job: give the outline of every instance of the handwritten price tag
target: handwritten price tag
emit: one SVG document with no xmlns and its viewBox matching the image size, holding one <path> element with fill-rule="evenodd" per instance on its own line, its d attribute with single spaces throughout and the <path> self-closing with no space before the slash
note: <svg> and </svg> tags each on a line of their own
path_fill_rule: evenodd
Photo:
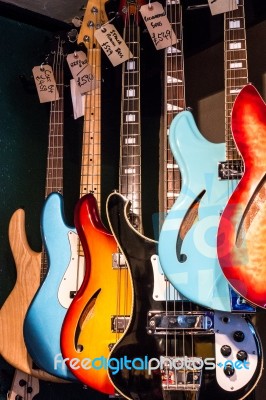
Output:
<svg viewBox="0 0 266 400">
<path fill-rule="evenodd" d="M 55 101 L 59 99 L 59 95 L 53 73 L 52 67 L 49 65 L 42 65 L 40 66 L 35 66 L 32 70 L 37 90 L 40 102 L 41 103 L 50 102 Z"/>
<path fill-rule="evenodd" d="M 84 94 L 93 90 L 98 87 L 99 83 L 96 79 L 93 73 L 92 68 L 88 63 L 86 54 L 82 51 L 78 51 L 74 53 L 68 54 L 67 61 L 73 77 L 76 82 L 78 89 L 81 94 Z"/>
<path fill-rule="evenodd" d="M 143 5 L 140 9 L 140 11 L 149 33 L 157 50 L 163 49 L 173 45 L 177 43 L 177 39 L 164 10 L 162 6 L 159 2 L 155 2 L 147 5 Z"/>
<path fill-rule="evenodd" d="M 113 66 L 116 66 L 133 57 L 133 56 L 128 47 L 119 33 L 116 29 L 112 24 L 105 24 L 101 29 L 97 29 L 94 35 L 99 44 L 109 59 Z"/>
<path fill-rule="evenodd" d="M 210 9 L 212 15 L 214 15 L 227 12 L 234 10 L 238 8 L 237 1 L 238 0 L 208 0 L 209 5 Z"/>
</svg>

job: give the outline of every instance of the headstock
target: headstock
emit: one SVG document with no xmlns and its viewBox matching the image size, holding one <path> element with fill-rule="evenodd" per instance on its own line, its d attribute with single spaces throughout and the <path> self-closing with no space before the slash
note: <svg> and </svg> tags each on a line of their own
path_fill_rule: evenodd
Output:
<svg viewBox="0 0 266 400">
<path fill-rule="evenodd" d="M 108 21 L 107 16 L 105 10 L 105 6 L 106 0 L 89 0 L 86 9 L 83 20 L 78 37 L 78 44 L 83 42 L 87 49 L 98 48 L 98 44 L 94 36 L 95 30 L 100 28 L 102 25 Z"/>
<path fill-rule="evenodd" d="M 141 18 L 139 11 L 140 7 L 147 3 L 143 0 L 120 0 L 119 12 L 123 19 L 125 25 L 129 23 L 128 22 L 133 20 L 137 25 L 139 25 Z"/>
</svg>

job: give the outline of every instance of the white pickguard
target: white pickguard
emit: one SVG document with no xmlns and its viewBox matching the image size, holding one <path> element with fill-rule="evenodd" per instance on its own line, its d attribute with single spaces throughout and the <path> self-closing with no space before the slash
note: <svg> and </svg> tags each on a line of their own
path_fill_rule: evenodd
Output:
<svg viewBox="0 0 266 400">
<path fill-rule="evenodd" d="M 80 256 L 78 252 L 79 243 L 79 239 L 78 234 L 72 231 L 69 231 L 68 236 L 70 247 L 70 251 L 71 255 L 69 264 L 64 275 L 58 290 L 58 299 L 60 303 L 64 308 L 68 309 L 73 299 L 70 297 L 70 293 L 78 290 L 82 283 L 84 277 L 85 267 L 85 261 L 84 256 Z"/>
<path fill-rule="evenodd" d="M 19 399 L 24 400 L 30 400 L 34 398 L 39 392 L 39 380 L 35 377 L 29 375 L 17 369 L 15 371 L 11 389 L 10 390 L 7 394 L 7 400 L 15 400 L 19 398 Z"/>
<path fill-rule="evenodd" d="M 216 379 L 220 387 L 229 392 L 235 391 L 242 388 L 250 381 L 254 374 L 257 367 L 258 361 L 257 346 L 253 335 L 245 319 L 238 315 L 230 313 L 216 312 L 214 314 L 215 342 L 216 372 Z M 238 360 L 236 356 L 239 350 L 244 350 L 248 355 L 247 362 L 249 362 L 248 368 L 235 369 L 233 376 L 229 377 L 225 375 L 223 366 L 226 361 L 230 359 L 233 363 Z M 244 333 L 245 337 L 241 343 L 234 340 L 233 335 L 235 331 L 240 331 Z M 224 345 L 230 345 L 232 352 L 228 357 L 223 356 L 221 352 L 221 347 Z"/>
<path fill-rule="evenodd" d="M 171 301 L 184 300 L 179 293 L 169 282 L 166 278 L 161 267 L 158 255 L 154 255 L 151 257 L 151 261 L 153 270 L 154 282 L 153 295 L 153 299 L 156 301 Z"/>
</svg>

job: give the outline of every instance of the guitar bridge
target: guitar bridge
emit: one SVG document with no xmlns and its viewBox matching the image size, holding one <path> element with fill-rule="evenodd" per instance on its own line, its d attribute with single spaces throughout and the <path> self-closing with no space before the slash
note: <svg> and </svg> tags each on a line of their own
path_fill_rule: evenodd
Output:
<svg viewBox="0 0 266 400">
<path fill-rule="evenodd" d="M 114 333 L 123 333 L 125 330 L 129 322 L 130 318 L 130 316 L 112 316 L 111 321 L 111 331 Z"/>
<path fill-rule="evenodd" d="M 178 357 L 178 362 L 177 364 L 173 357 L 167 357 L 164 362 L 163 367 L 161 371 L 162 385 L 163 390 L 168 390 L 198 392 L 200 388 L 201 384 L 202 377 L 201 358 L 193 357 L 190 358 L 186 357 Z"/>
<path fill-rule="evenodd" d="M 112 254 L 112 268 L 115 269 L 123 268 L 127 268 L 125 256 L 121 253 L 117 252 Z"/>
<path fill-rule="evenodd" d="M 221 180 L 231 180 L 235 179 L 237 180 L 242 178 L 244 172 L 244 168 L 242 160 L 226 160 L 228 161 L 220 162 L 218 164 L 218 179 Z"/>
<path fill-rule="evenodd" d="M 204 334 L 204 335 L 208 333 L 213 334 L 214 323 L 213 312 L 190 312 L 192 311 L 184 312 L 174 312 L 172 311 L 168 312 L 152 311 L 148 313 L 147 324 L 147 330 L 148 334 L 157 334 L 161 335 L 170 334 L 181 334 L 179 335 L 188 334 Z"/>
</svg>

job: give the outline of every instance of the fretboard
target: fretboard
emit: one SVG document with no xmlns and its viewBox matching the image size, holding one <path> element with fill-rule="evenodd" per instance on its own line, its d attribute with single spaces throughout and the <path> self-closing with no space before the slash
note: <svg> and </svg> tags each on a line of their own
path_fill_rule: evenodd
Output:
<svg viewBox="0 0 266 400">
<path fill-rule="evenodd" d="M 101 53 L 100 49 L 92 49 L 88 51 L 88 62 L 92 69 L 93 74 L 96 78 L 98 83 L 98 87 L 90 92 L 86 93 L 83 131 L 82 154 L 81 171 L 80 192 L 80 196 L 90 192 L 93 192 L 100 208 L 101 196 Z"/>
<path fill-rule="evenodd" d="M 177 114 L 185 109 L 185 95 L 184 72 L 183 44 L 182 29 L 182 8 L 179 0 L 172 1 L 168 1 L 165 8 L 166 14 L 177 37 L 177 43 L 165 49 L 164 66 L 164 89 L 163 142 L 164 150 L 163 159 L 164 163 L 163 178 L 163 208 L 164 212 L 168 212 L 173 205 L 181 189 L 181 177 L 179 169 L 172 154 L 169 143 L 169 131 L 170 125 L 173 119 Z"/>
<path fill-rule="evenodd" d="M 225 132 L 226 154 L 226 160 L 237 160 L 241 158 L 236 148 L 231 132 L 231 112 L 236 97 L 240 91 L 248 82 L 248 68 L 247 61 L 246 40 L 245 19 L 244 0 L 238 0 L 238 9 L 228 12 L 224 14 L 224 35 L 225 69 Z"/>
<path fill-rule="evenodd" d="M 58 48 L 54 55 L 53 67 L 53 71 L 59 96 L 59 100 L 51 102 L 50 111 L 48 146 L 46 177 L 45 198 L 52 192 L 58 192 L 62 193 L 63 189 L 63 134 L 64 126 L 63 128 L 64 118 L 64 71 L 63 73 L 64 56 L 60 38 L 58 41 Z"/>
<path fill-rule="evenodd" d="M 120 158 L 119 189 L 121 193 L 131 201 L 132 207 L 131 211 L 138 219 L 137 229 L 141 229 L 141 140 L 140 117 L 140 40 L 139 27 L 134 23 L 129 22 L 124 29 L 124 40 L 134 57 L 124 63 L 122 69 L 122 85 L 121 108 L 121 121 L 120 144 Z"/>
</svg>

